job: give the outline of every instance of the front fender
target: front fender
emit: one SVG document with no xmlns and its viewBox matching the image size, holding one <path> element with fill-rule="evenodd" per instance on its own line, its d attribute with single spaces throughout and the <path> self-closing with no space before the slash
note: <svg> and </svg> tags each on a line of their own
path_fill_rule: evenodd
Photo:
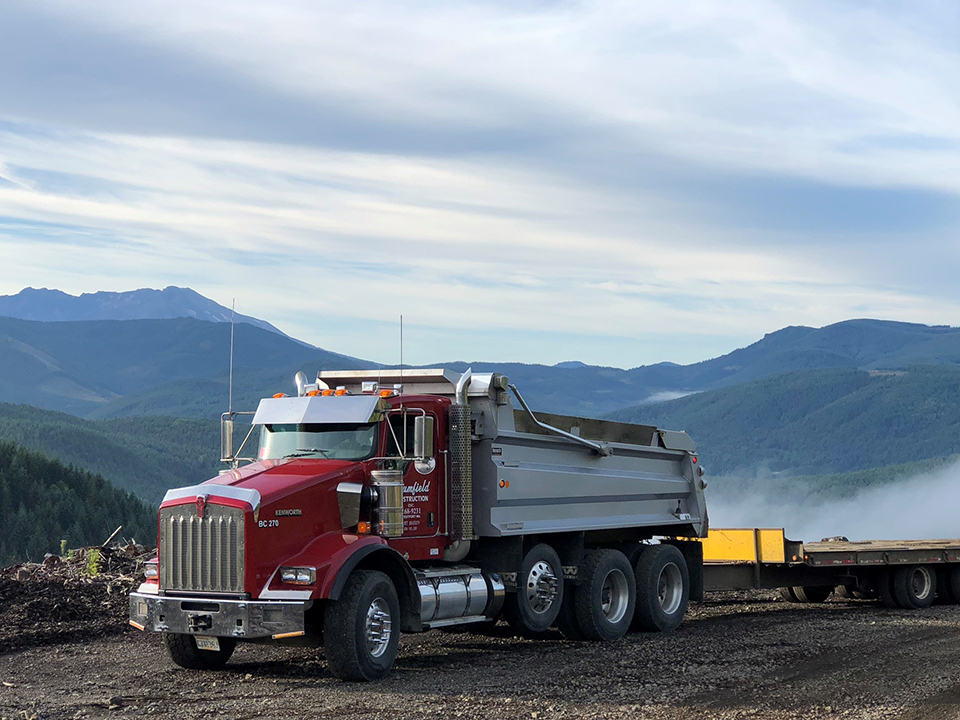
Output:
<svg viewBox="0 0 960 720">
<path fill-rule="evenodd" d="M 260 598 L 289 596 L 308 597 L 312 599 L 337 599 L 338 595 L 331 595 L 330 593 L 343 567 L 352 561 L 353 556 L 359 553 L 365 555 L 372 551 L 386 547 L 385 541 L 377 536 L 361 536 L 339 532 L 332 532 L 321 535 L 308 544 L 303 550 L 281 562 L 281 566 L 307 566 L 316 568 L 317 581 L 312 590 L 299 586 L 283 584 L 277 569 L 261 592 Z M 352 564 L 351 569 L 356 566 L 357 561 Z"/>
</svg>

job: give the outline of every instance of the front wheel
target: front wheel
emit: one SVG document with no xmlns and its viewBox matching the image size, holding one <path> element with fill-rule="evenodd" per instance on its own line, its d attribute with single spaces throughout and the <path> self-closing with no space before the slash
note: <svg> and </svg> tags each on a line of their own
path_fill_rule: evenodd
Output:
<svg viewBox="0 0 960 720">
<path fill-rule="evenodd" d="M 324 644 L 326 657 L 331 671 L 338 679 L 350 681 L 370 681 L 382 679 L 390 672 L 397 657 L 400 626 L 400 608 L 396 590 L 390 578 L 382 572 L 371 570 L 357 570 L 349 577 L 339 599 L 327 605 L 324 616 Z"/>
<path fill-rule="evenodd" d="M 236 646 L 236 640 L 232 638 L 217 637 L 219 650 L 201 650 L 197 646 L 195 637 L 191 635 L 172 633 L 164 633 L 163 637 L 164 643 L 169 655 L 175 664 L 185 669 L 218 669 L 224 666 L 230 658 Z"/>
</svg>

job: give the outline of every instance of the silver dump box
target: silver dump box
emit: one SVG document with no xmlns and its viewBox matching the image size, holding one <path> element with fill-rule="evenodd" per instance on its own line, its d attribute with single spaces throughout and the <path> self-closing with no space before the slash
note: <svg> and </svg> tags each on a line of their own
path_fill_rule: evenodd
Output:
<svg viewBox="0 0 960 720">
<path fill-rule="evenodd" d="M 452 516 L 462 511 L 473 525 L 463 536 L 487 537 L 624 528 L 655 528 L 660 535 L 705 536 L 707 528 L 702 478 L 692 439 L 684 432 L 667 431 L 648 426 L 529 412 L 518 390 L 499 373 L 471 374 L 439 369 L 405 371 L 402 380 L 405 395 L 424 394 L 451 396 L 451 426 L 466 418 L 469 407 L 470 469 L 458 469 L 456 432 L 451 431 L 450 449 L 451 463 Z M 383 384 L 402 382 L 398 371 L 321 372 L 318 378 L 332 386 L 358 386 L 361 380 L 379 379 Z M 458 483 L 468 483 L 469 491 L 458 492 Z"/>
</svg>

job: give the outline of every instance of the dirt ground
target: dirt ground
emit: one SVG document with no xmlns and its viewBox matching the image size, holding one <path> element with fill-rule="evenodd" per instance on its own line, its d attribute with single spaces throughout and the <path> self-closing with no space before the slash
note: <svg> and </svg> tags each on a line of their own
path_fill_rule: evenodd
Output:
<svg viewBox="0 0 960 720">
<path fill-rule="evenodd" d="M 17 568 L 4 570 L 0 582 L 0 717 L 19 719 L 122 717 L 191 718 L 418 718 L 422 717 L 617 718 L 784 718 L 843 717 L 960 718 L 960 606 L 937 606 L 921 611 L 888 610 L 868 602 L 833 599 L 821 606 L 788 604 L 771 592 L 713 594 L 692 609 L 679 631 L 665 635 L 632 634 L 617 642 L 602 644 L 570 642 L 558 635 L 539 642 L 512 637 L 504 625 L 495 636 L 435 632 L 403 638 L 397 667 L 389 678 L 377 684 L 343 684 L 330 677 L 320 650 L 242 644 L 224 671 L 204 672 L 179 670 L 167 658 L 158 637 L 125 626 L 125 587 L 131 583 L 135 561 L 115 563 L 114 571 L 91 580 L 74 568 L 32 568 L 32 577 L 16 580 Z"/>
</svg>

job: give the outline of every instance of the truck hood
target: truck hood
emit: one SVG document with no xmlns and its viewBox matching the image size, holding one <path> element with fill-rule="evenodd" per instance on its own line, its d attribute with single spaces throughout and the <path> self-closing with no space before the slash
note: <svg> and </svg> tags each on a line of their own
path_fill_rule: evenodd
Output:
<svg viewBox="0 0 960 720">
<path fill-rule="evenodd" d="M 335 480 L 362 478 L 364 474 L 362 461 L 325 460 L 310 458 L 291 458 L 287 459 L 261 461 L 226 472 L 201 484 L 168 490 L 162 502 L 163 505 L 202 495 L 229 498 L 246 502 L 256 511 L 260 505 L 274 502 L 311 486 Z"/>
</svg>

